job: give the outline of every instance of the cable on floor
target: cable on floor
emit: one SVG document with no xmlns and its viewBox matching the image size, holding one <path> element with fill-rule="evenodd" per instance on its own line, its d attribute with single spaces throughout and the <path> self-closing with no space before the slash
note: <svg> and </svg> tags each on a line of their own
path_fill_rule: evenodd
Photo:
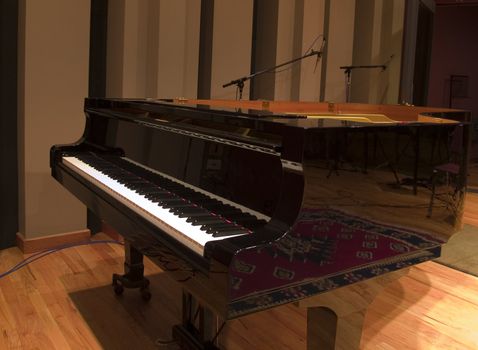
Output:
<svg viewBox="0 0 478 350">
<path fill-rule="evenodd" d="M 98 240 L 96 241 L 79 242 L 72 244 L 67 244 L 58 246 L 38 252 L 32 255 L 18 263 L 8 270 L 0 274 L 0 279 L 5 277 L 27 265 L 48 255 L 65 249 L 79 246 L 101 244 L 115 244 L 124 245 L 124 243 L 114 240 Z"/>
</svg>

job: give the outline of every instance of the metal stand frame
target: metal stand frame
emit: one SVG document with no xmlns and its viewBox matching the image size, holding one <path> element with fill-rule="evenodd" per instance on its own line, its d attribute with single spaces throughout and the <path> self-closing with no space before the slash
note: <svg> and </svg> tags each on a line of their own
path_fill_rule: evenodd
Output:
<svg viewBox="0 0 478 350">
<path fill-rule="evenodd" d="M 338 67 L 343 70 L 344 68 L 345 78 L 346 102 L 349 103 L 350 101 L 351 78 L 351 74 L 353 69 L 358 69 L 381 68 L 383 72 L 387 67 L 384 63 L 383 65 L 365 65 L 345 66 Z"/>
<path fill-rule="evenodd" d="M 190 350 L 220 350 L 216 345 L 217 337 L 221 329 L 218 329 L 217 324 L 217 320 L 212 311 L 202 305 L 189 293 L 183 290 L 182 303 L 182 324 L 173 326 L 173 337 L 181 347 L 181 349 Z"/>
</svg>

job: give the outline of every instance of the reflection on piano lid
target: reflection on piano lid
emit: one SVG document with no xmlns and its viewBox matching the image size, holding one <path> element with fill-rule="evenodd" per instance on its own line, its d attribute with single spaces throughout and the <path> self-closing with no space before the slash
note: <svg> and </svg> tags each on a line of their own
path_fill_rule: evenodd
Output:
<svg viewBox="0 0 478 350">
<path fill-rule="evenodd" d="M 86 99 L 86 126 L 82 138 L 74 144 L 53 146 L 51 150 L 52 175 L 97 215 L 123 235 L 130 248 L 150 257 L 165 270 L 184 281 L 184 286 L 226 319 L 297 300 L 437 257 L 441 246 L 460 226 L 466 181 L 470 126 L 467 122 L 469 114 L 463 111 L 397 106 L 315 103 L 268 102 L 266 109 L 261 101 L 216 101 L 194 100 L 175 102 L 133 99 Z M 451 162 L 456 165 L 457 173 L 446 179 L 434 171 L 438 165 Z M 340 114 L 346 121 L 334 122 L 330 114 Z"/>
<path fill-rule="evenodd" d="M 393 120 L 383 114 L 364 114 L 352 113 L 342 114 L 344 113 L 336 114 L 328 114 L 324 113 L 320 114 L 310 113 L 305 113 L 306 117 L 312 119 L 326 119 L 343 120 L 360 122 L 369 123 L 396 124 L 399 122 L 394 120 Z"/>
</svg>

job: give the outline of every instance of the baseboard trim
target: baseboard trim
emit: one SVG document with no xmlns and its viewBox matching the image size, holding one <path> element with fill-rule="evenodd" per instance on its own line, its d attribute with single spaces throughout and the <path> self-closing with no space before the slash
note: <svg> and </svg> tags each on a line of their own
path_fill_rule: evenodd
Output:
<svg viewBox="0 0 478 350">
<path fill-rule="evenodd" d="M 27 239 L 21 233 L 17 233 L 16 238 L 16 242 L 19 249 L 25 254 L 29 254 L 49 249 L 55 248 L 55 247 L 67 244 L 71 244 L 88 241 L 91 236 L 90 230 L 86 229 L 82 230 L 70 232 L 61 234 L 51 235 Z"/>
</svg>

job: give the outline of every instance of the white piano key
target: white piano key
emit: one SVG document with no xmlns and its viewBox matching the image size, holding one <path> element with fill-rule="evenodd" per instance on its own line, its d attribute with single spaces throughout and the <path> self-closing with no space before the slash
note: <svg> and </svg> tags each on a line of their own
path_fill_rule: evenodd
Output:
<svg viewBox="0 0 478 350">
<path fill-rule="evenodd" d="M 204 246 L 208 241 L 219 240 L 239 235 L 238 234 L 224 237 L 214 237 L 200 229 L 199 225 L 193 225 L 185 220 L 188 218 L 180 218 L 166 209 L 151 201 L 144 196 L 138 193 L 105 174 L 87 164 L 78 158 L 69 156 L 62 158 L 65 165 L 106 192 L 114 198 L 129 207 L 134 211 L 183 244 L 198 254 L 204 255 Z"/>
</svg>

